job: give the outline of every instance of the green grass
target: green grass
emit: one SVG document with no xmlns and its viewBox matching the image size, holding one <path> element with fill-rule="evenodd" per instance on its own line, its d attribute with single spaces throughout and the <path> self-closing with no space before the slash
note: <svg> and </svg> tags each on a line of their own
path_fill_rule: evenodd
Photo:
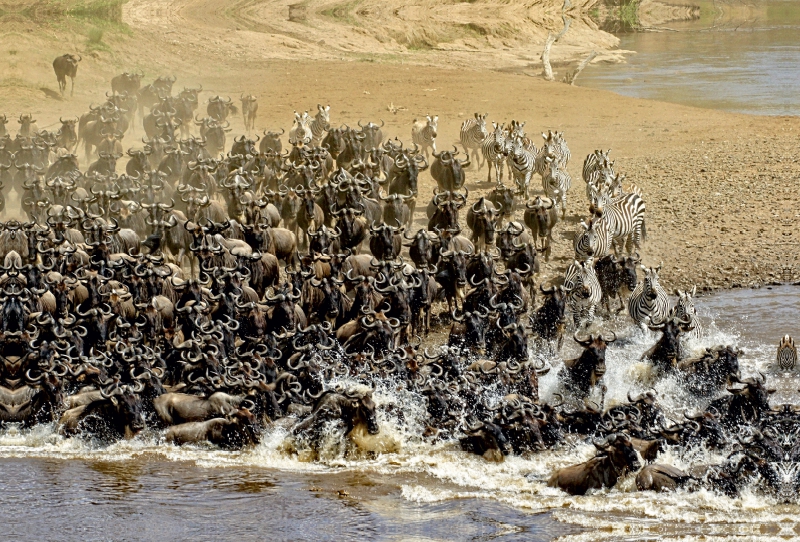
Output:
<svg viewBox="0 0 800 542">
<path fill-rule="evenodd" d="M 605 0 L 604 4 L 605 8 L 605 13 L 598 7 L 593 8 L 588 14 L 598 25 L 602 30 L 613 33 L 636 32 L 640 27 L 638 16 L 638 12 L 640 0 Z"/>
</svg>

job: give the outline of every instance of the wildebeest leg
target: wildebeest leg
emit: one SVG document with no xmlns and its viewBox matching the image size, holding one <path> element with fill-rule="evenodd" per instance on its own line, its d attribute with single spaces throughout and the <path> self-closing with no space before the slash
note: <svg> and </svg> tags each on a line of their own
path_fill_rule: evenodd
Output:
<svg viewBox="0 0 800 542">
<path fill-rule="evenodd" d="M 425 309 L 425 333 L 426 337 L 429 334 L 430 330 L 431 307 L 430 306 Z"/>
<path fill-rule="evenodd" d="M 74 77 L 71 77 L 71 97 L 74 96 Z M 66 87 L 66 80 L 65 83 L 64 87 Z"/>
</svg>

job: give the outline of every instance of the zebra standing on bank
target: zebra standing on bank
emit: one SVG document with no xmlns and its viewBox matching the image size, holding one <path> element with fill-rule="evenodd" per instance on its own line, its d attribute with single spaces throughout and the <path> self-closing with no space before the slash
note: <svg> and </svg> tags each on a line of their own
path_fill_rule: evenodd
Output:
<svg viewBox="0 0 800 542">
<path fill-rule="evenodd" d="M 553 158 L 561 169 L 566 170 L 569 161 L 571 157 L 571 153 L 563 137 L 563 133 L 548 131 L 548 134 L 541 133 L 545 143 L 536 155 L 536 171 L 539 175 L 544 176 L 548 168 L 546 158 L 549 157 Z"/>
<path fill-rule="evenodd" d="M 301 117 L 301 115 L 295 111 L 294 113 L 295 119 L 294 124 L 289 133 L 289 142 L 293 145 L 305 145 L 311 142 L 313 135 L 309 126 L 311 119 L 306 110 Z"/>
<path fill-rule="evenodd" d="M 670 319 L 674 317 L 680 320 L 689 322 L 687 327 L 693 327 L 692 331 L 681 335 L 685 338 L 699 338 L 703 331 L 702 325 L 697 315 L 693 299 L 696 294 L 696 286 L 694 286 L 691 291 L 687 291 L 677 290 L 678 299 L 675 306 L 670 311 Z"/>
<path fill-rule="evenodd" d="M 460 133 L 460 141 L 468 158 L 471 150 L 475 161 L 480 169 L 480 155 L 483 144 L 489 135 L 486 126 L 486 120 L 488 113 L 481 115 L 476 112 L 473 119 L 467 119 L 462 123 Z M 484 154 L 484 164 L 486 163 Z"/>
<path fill-rule="evenodd" d="M 526 135 L 524 128 L 526 124 L 526 120 L 521 122 L 512 119 L 509 124 L 506 134 L 506 142 L 512 142 L 520 138 L 523 148 L 529 152 L 536 158 L 538 151 L 534 143 Z M 513 168 L 510 157 L 507 158 L 508 175 L 510 179 L 513 178 Z"/>
<path fill-rule="evenodd" d="M 595 150 L 594 153 L 588 155 L 584 161 L 582 173 L 582 178 L 587 185 L 586 188 L 587 198 L 590 198 L 590 187 L 600 188 L 607 179 L 613 177 L 615 173 L 613 169 L 614 161 L 609 160 L 608 156 L 611 151 L 611 149 L 604 152 L 600 150 Z"/>
<path fill-rule="evenodd" d="M 536 157 L 533 153 L 526 149 L 521 138 L 517 138 L 512 141 L 506 141 L 506 152 L 508 156 L 508 162 L 512 175 L 513 179 L 517 186 L 517 193 L 522 195 L 526 200 L 529 199 L 530 182 L 535 170 Z"/>
<path fill-rule="evenodd" d="M 493 168 L 495 172 L 495 178 L 498 185 L 502 185 L 503 171 L 503 165 L 506 160 L 506 138 L 504 125 L 492 122 L 493 132 L 486 137 L 481 146 L 484 161 L 488 166 L 487 179 L 487 183 L 491 183 L 491 174 Z"/>
<path fill-rule="evenodd" d="M 646 240 L 646 230 L 644 216 L 646 209 L 644 202 L 641 196 L 635 193 L 625 194 L 617 198 L 613 198 L 607 189 L 590 187 L 590 211 L 597 217 L 607 221 L 616 254 L 621 253 L 620 246 L 629 253 L 640 249 L 642 241 Z"/>
<path fill-rule="evenodd" d="M 609 194 L 610 192 L 612 198 L 618 198 L 630 194 L 635 194 L 641 197 L 642 193 L 641 189 L 637 186 L 633 184 L 629 184 L 627 188 L 623 186 L 623 182 L 626 178 L 625 174 L 615 174 L 617 175 L 607 176 L 604 182 L 604 188 Z"/>
<path fill-rule="evenodd" d="M 579 225 L 580 229 L 576 234 L 574 242 L 575 254 L 577 259 L 581 260 L 589 258 L 601 259 L 610 253 L 611 243 L 611 237 L 606 222 L 596 218 L 591 218 L 588 223 L 581 221 Z"/>
<path fill-rule="evenodd" d="M 594 258 L 588 258 L 582 262 L 575 260 L 566 271 L 564 282 L 564 287 L 567 291 L 567 298 L 566 303 L 572 315 L 576 329 L 581 329 L 588 326 L 593 321 L 596 308 L 602 298 L 602 292 L 600 284 L 594 269 Z"/>
<path fill-rule="evenodd" d="M 595 178 L 595 174 L 607 168 L 613 169 L 614 162 L 609 160 L 609 156 L 611 149 L 606 150 L 608 151 L 597 150 L 587 155 L 583 163 L 582 176 L 584 181 L 588 183 L 591 179 Z"/>
<path fill-rule="evenodd" d="M 666 321 L 670 313 L 670 303 L 666 292 L 660 284 L 658 273 L 661 268 L 661 264 L 656 268 L 647 268 L 642 264 L 645 275 L 644 279 L 638 283 L 628 300 L 628 311 L 631 317 L 637 325 L 644 329 L 651 323 L 660 323 Z"/>
<path fill-rule="evenodd" d="M 426 116 L 425 120 L 414 119 L 412 126 L 412 142 L 420 148 L 420 151 L 424 151 L 426 160 L 429 158 L 429 149 L 432 148 L 432 152 L 436 153 L 436 142 L 438 123 L 438 116 Z"/>
<path fill-rule="evenodd" d="M 566 195 L 571 187 L 571 177 L 565 168 L 561 168 L 553 157 L 547 156 L 544 161 L 547 165 L 547 169 L 542 178 L 543 189 L 547 197 L 559 202 L 562 209 L 562 221 L 566 216 Z"/>
<path fill-rule="evenodd" d="M 317 104 L 318 111 L 313 120 L 309 125 L 312 135 L 311 141 L 314 148 L 320 145 L 330 127 L 330 106 L 323 107 L 321 104 Z"/>
</svg>

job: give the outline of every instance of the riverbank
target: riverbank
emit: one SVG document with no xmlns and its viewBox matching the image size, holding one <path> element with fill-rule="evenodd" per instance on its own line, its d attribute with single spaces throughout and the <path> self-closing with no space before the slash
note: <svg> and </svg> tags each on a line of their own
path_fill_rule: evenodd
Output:
<svg viewBox="0 0 800 542">
<path fill-rule="evenodd" d="M 271 34 L 247 28 L 247 24 L 202 0 L 184 0 L 177 12 L 145 0 L 134 0 L 124 6 L 122 22 L 127 33 L 110 33 L 103 40 L 108 50 L 86 48 L 86 38 L 72 35 L 57 41 L 57 30 L 30 35 L 26 45 L 16 44 L 12 58 L 22 85 L 0 85 L 0 99 L 9 118 L 30 110 L 44 128 L 63 116 L 79 114 L 101 99 L 111 77 L 122 70 L 144 69 L 147 81 L 162 73 L 178 76 L 177 88 L 202 84 L 201 102 L 215 94 L 237 98 L 244 91 L 260 96 L 258 128 L 290 128 L 293 110 L 315 109 L 317 103 L 331 104 L 332 123 L 385 119 L 384 133 L 409 141 L 412 120 L 428 114 L 439 115 L 440 148 L 457 141 L 460 123 L 476 111 L 489 112 L 490 121 L 524 120 L 535 142 L 541 130 L 562 129 L 574 156 L 569 168 L 574 184 L 568 198 L 567 220 L 558 226 L 552 260 L 543 269 L 544 278 L 557 277 L 572 260 L 571 239 L 580 218 L 586 215 L 587 203 L 580 171 L 584 156 L 597 148 L 611 148 L 617 169 L 642 190 L 646 202 L 648 239 L 641 253 L 646 265 L 664 264 L 662 279 L 670 288 L 686 288 L 696 283 L 700 290 L 757 286 L 776 282 L 800 280 L 796 223 L 798 204 L 796 191 L 799 119 L 792 117 L 755 117 L 630 98 L 607 92 L 545 82 L 525 68 L 496 72 L 476 61 L 469 70 L 444 61 L 436 65 L 412 65 L 401 60 L 376 57 L 311 58 L 303 62 L 281 57 L 270 45 Z M 74 99 L 60 100 L 50 62 L 67 48 L 86 54 L 80 66 Z M 490 190 L 484 169 L 467 173 L 471 196 Z M 422 199 L 430 198 L 434 185 L 428 174 L 423 174 L 420 190 Z M 137 145 L 141 132 L 125 139 L 124 145 Z M 232 123 L 235 133 L 243 129 L 240 117 Z"/>
</svg>

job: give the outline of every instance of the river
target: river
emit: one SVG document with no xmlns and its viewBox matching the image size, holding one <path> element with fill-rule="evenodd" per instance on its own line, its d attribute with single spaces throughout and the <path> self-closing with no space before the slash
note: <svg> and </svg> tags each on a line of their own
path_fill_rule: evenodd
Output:
<svg viewBox="0 0 800 542">
<path fill-rule="evenodd" d="M 587 67 L 578 80 L 577 85 L 610 90 L 624 95 L 716 109 L 763 115 L 800 115 L 800 6 L 797 2 L 771 0 L 766 2 L 756 2 L 754 9 L 720 20 L 713 15 L 703 16 L 697 21 L 664 25 L 673 31 L 629 33 L 620 35 L 619 48 L 636 52 L 627 57 L 627 62 L 620 64 L 597 64 Z"/>
<path fill-rule="evenodd" d="M 0 507 L 13 522 L 6 522 L 6 538 L 33 540 L 162 540 L 166 539 L 309 540 L 599 540 L 675 539 L 705 535 L 743 541 L 764 534 L 794 534 L 800 506 L 778 504 L 762 495 L 748 492 L 735 501 L 710 492 L 661 494 L 635 492 L 631 476 L 613 488 L 583 497 L 570 497 L 544 484 L 555 468 L 585 460 L 593 454 L 592 446 L 578 441 L 557 451 L 492 463 L 465 453 L 450 443 L 431 445 L 417 439 L 412 430 L 381 419 L 382 438 L 394 442 L 399 451 L 365 459 L 347 457 L 334 447 L 317 462 L 302 461 L 287 447 L 284 429 L 269 430 L 260 446 L 243 452 L 227 452 L 201 447 L 178 448 L 161 443 L 157 433 L 148 433 L 104 448 L 76 439 L 62 439 L 47 425 L 23 433 L 12 428 L 0 434 Z M 708 333 L 691 347 L 733 343 L 745 351 L 740 360 L 745 377 L 761 370 L 779 391 L 773 400 L 798 404 L 798 378 L 778 376 L 773 368 L 776 341 L 785 333 L 800 335 L 800 288 L 781 287 L 723 292 L 698 299 L 698 310 Z M 638 358 L 656 337 L 630 328 L 626 317 L 609 323 L 621 338 L 608 349 L 607 402 L 622 401 L 629 389 L 639 393 L 647 388 Z M 673 416 L 694 405 L 675 382 L 666 378 L 655 385 L 661 403 Z M 377 402 L 401 402 L 410 427 L 421 414 L 419 402 L 395 394 L 390 387 L 376 391 Z M 668 451 L 659 459 L 683 468 L 692 462 L 722 460 L 714 455 L 686 457 Z M 553 397 L 560 362 L 554 361 L 553 371 L 540 382 L 544 398 Z M 564 358 L 578 352 L 573 344 L 565 344 Z"/>
</svg>

